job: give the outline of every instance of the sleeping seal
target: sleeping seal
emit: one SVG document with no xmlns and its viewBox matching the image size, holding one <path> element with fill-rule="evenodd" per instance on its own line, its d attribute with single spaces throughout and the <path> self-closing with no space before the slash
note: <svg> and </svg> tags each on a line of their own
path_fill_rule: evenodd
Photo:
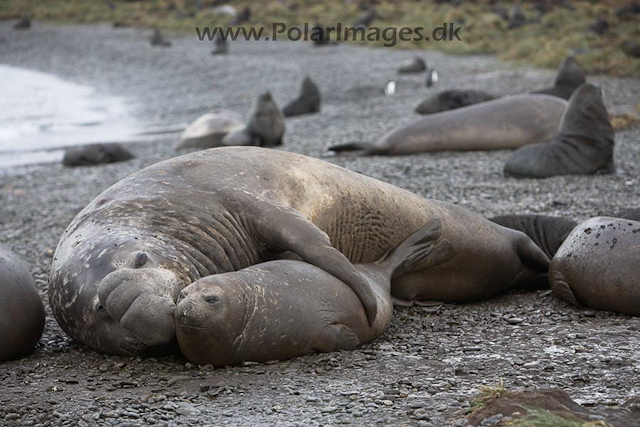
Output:
<svg viewBox="0 0 640 427">
<path fill-rule="evenodd" d="M 402 155 L 418 153 L 450 150 L 455 151 L 509 149 L 518 148 L 528 144 L 550 140 L 557 134 L 560 121 L 566 107 L 566 102 L 558 98 L 545 95 L 518 95 L 498 99 L 442 113 L 430 115 L 407 125 L 402 126 L 386 134 L 374 144 L 358 143 L 350 143 L 329 147 L 330 151 L 338 152 L 364 149 L 366 155 Z"/>
<path fill-rule="evenodd" d="M 177 339 L 183 354 L 191 363 L 202 365 L 226 366 L 246 361 L 284 360 L 311 353 L 353 349 L 380 336 L 388 329 L 393 313 L 393 305 L 390 293 L 391 279 L 394 275 L 420 271 L 447 261 L 455 256 L 455 251 L 449 242 L 442 238 L 441 221 L 437 217 L 375 263 L 360 264 L 356 266 L 370 286 L 377 300 L 377 316 L 374 324 L 370 327 L 365 313 L 356 295 L 340 280 L 315 266 L 299 261 L 282 260 L 263 263 L 232 273 L 209 276 L 199 280 L 182 290 L 175 313 Z"/>
<path fill-rule="evenodd" d="M 42 335 L 45 322 L 45 314 L 42 301 L 37 291 L 33 278 L 26 265 L 13 253 L 5 247 L 0 246 L 0 362 L 16 358 L 24 355 L 31 351 Z"/>
<path fill-rule="evenodd" d="M 576 227 L 559 249 L 552 261 L 549 273 L 549 280 L 554 293 L 561 298 L 574 304 L 600 310 L 607 310 L 634 316 L 640 316 L 640 249 L 640 222 L 610 217 L 596 217 L 588 220 Z"/>
<path fill-rule="evenodd" d="M 571 97 L 568 108 L 563 116 L 559 134 L 552 140 L 548 142 L 541 142 L 523 147 L 513 153 L 504 166 L 505 175 L 517 178 L 545 178 L 560 175 L 583 175 L 599 173 L 615 173 L 614 156 L 614 132 L 606 108 L 604 104 L 600 87 L 585 82 Z"/>
<path fill-rule="evenodd" d="M 206 149 L 221 146 L 223 138 L 230 132 L 240 129 L 244 129 L 244 121 L 240 115 L 232 111 L 221 109 L 214 109 L 198 118 L 187 127 L 184 131 L 179 142 L 175 145 L 175 149 L 191 148 Z"/>
<path fill-rule="evenodd" d="M 288 251 L 345 282 L 360 298 L 372 324 L 377 312 L 376 300 L 369 285 L 351 263 L 372 263 L 434 217 L 442 219 L 442 235 L 456 249 L 456 256 L 450 261 L 422 271 L 392 278 L 392 293 L 405 300 L 471 301 L 491 297 L 523 283 L 530 274 L 546 273 L 549 260 L 525 234 L 498 226 L 463 208 L 450 204 L 426 199 L 385 183 L 314 158 L 286 152 L 252 147 L 226 147 L 192 153 L 155 164 L 124 179 L 103 192 L 76 217 L 64 233 L 55 252 L 50 278 L 49 299 L 57 322 L 74 339 L 101 351 L 119 354 L 137 354 L 166 347 L 175 340 L 174 313 L 176 297 L 184 287 L 205 276 L 235 271 L 269 260 Z"/>
</svg>

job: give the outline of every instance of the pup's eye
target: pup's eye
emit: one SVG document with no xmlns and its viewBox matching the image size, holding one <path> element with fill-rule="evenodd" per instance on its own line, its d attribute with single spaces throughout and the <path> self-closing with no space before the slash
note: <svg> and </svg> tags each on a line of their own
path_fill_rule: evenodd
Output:
<svg viewBox="0 0 640 427">
<path fill-rule="evenodd" d="M 101 313 L 105 311 L 105 309 L 103 305 L 104 304 L 100 304 L 96 307 L 96 311 L 99 313 Z"/>
<path fill-rule="evenodd" d="M 181 291 L 178 296 L 178 301 L 179 301 L 183 300 L 186 296 L 186 293 L 182 291 Z"/>
<path fill-rule="evenodd" d="M 146 254 L 144 253 L 139 253 L 136 258 L 135 263 L 135 268 L 139 268 L 143 266 L 148 262 L 148 258 Z"/>
<path fill-rule="evenodd" d="M 215 302 L 219 301 L 219 298 L 216 296 L 208 296 L 204 298 L 206 302 L 210 304 L 214 304 Z"/>
</svg>

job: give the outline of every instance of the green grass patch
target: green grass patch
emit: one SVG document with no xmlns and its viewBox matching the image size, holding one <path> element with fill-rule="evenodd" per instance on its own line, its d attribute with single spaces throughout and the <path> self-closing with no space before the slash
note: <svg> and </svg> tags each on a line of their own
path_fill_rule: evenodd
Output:
<svg viewBox="0 0 640 427">
<path fill-rule="evenodd" d="M 619 47 L 623 40 L 640 40 L 640 18 L 620 21 L 614 12 L 615 8 L 628 4 L 629 0 L 581 1 L 571 2 L 573 10 L 558 5 L 542 16 L 527 1 L 522 4 L 528 23 L 519 28 L 509 30 L 506 21 L 494 12 L 497 6 L 510 11 L 513 2 L 503 1 L 491 6 L 488 0 L 480 0 L 476 3 L 466 2 L 458 6 L 437 3 L 432 0 L 399 1 L 380 0 L 375 9 L 382 18 L 374 22 L 375 27 L 424 27 L 427 33 L 444 23 L 454 23 L 462 27 L 460 35 L 464 41 L 422 41 L 398 42 L 395 48 L 413 48 L 436 49 L 452 54 L 495 54 L 504 59 L 539 67 L 555 68 L 568 53 L 573 52 L 588 72 L 618 76 L 640 77 L 640 59 L 627 57 Z M 194 26 L 228 26 L 233 18 L 213 11 L 214 0 L 201 0 L 202 9 L 197 9 L 195 0 L 113 0 L 114 8 L 109 8 L 107 1 L 67 0 L 5 0 L 0 2 L 0 19 L 16 19 L 26 13 L 36 19 L 64 23 L 85 23 L 116 22 L 120 25 L 161 28 L 164 32 L 189 32 L 195 36 Z M 230 2 L 239 12 L 245 6 L 251 7 L 251 25 L 265 27 L 265 35 L 269 35 L 272 23 L 280 22 L 290 26 L 319 22 L 326 26 L 338 24 L 351 25 L 365 13 L 355 2 L 344 4 L 342 0 L 286 0 L 274 1 L 240 0 Z M 601 15 L 611 24 L 605 34 L 601 36 L 589 31 L 589 27 Z M 370 45 L 382 46 L 389 43 L 383 40 L 361 42 Z"/>
</svg>

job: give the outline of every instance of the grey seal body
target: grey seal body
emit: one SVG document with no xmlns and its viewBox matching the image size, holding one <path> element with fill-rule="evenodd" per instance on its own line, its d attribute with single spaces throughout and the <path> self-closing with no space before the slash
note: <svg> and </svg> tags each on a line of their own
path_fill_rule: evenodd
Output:
<svg viewBox="0 0 640 427">
<path fill-rule="evenodd" d="M 561 119 L 566 107 L 566 102 L 555 97 L 544 95 L 518 95 L 498 99 L 446 112 L 430 115 L 396 129 L 388 133 L 375 143 L 370 145 L 348 145 L 331 147 L 330 150 L 338 152 L 353 149 L 364 149 L 366 154 L 391 155 L 399 155 L 450 150 L 455 151 L 507 149 L 519 148 L 528 144 L 549 140 L 556 136 Z"/>
<path fill-rule="evenodd" d="M 351 263 L 372 263 L 432 218 L 442 219 L 442 235 L 456 248 L 455 258 L 436 267 L 392 279 L 393 295 L 408 300 L 471 301 L 493 296 L 519 285 L 529 273 L 547 272 L 548 259 L 526 235 L 494 224 L 458 206 L 424 199 L 405 190 L 316 159 L 291 153 L 252 147 L 227 147 L 192 153 L 162 162 L 135 173 L 106 190 L 78 214 L 60 240 L 52 263 L 49 297 L 55 317 L 65 331 L 75 339 L 101 351 L 122 354 L 135 354 L 167 345 L 174 340 L 173 308 L 181 288 L 207 275 L 236 271 L 272 259 L 277 253 L 290 252 L 347 283 L 363 303 L 372 322 L 377 309 L 370 288 Z"/>
<path fill-rule="evenodd" d="M 552 261 L 549 273 L 550 284 L 555 294 L 567 301 L 594 309 L 613 311 L 633 316 L 640 316 L 640 249 L 640 222 L 610 217 L 596 217 L 585 221 L 575 228 L 560 248 Z"/>
<path fill-rule="evenodd" d="M 205 277 L 182 290 L 175 314 L 177 336 L 181 351 L 192 364 L 220 366 L 236 364 L 245 361 L 283 360 L 315 352 L 326 352 L 338 350 L 351 350 L 378 337 L 388 329 L 393 313 L 393 305 L 390 293 L 390 282 L 394 273 L 416 272 L 447 261 L 455 256 L 455 251 L 449 242 L 441 238 L 441 223 L 435 218 L 426 226 L 416 232 L 392 252 L 374 263 L 355 265 L 371 287 L 378 303 L 375 323 L 370 326 L 365 313 L 356 295 L 339 279 L 314 266 L 300 261 L 280 260 L 259 264 L 236 272 Z"/>
<path fill-rule="evenodd" d="M 576 222 L 567 218 L 542 215 L 504 215 L 490 218 L 490 221 L 509 228 L 523 232 L 533 240 L 536 245 L 542 249 L 549 258 L 553 257 L 561 245 L 577 224 Z"/>
<path fill-rule="evenodd" d="M 598 173 L 615 173 L 614 156 L 614 132 L 602 96 L 601 88 L 592 84 L 585 83 L 571 97 L 568 108 L 562 118 L 559 134 L 552 141 L 533 144 L 523 147 L 515 152 L 507 161 L 504 168 L 505 175 L 520 178 L 545 178 L 560 175 L 584 175 Z"/>
<path fill-rule="evenodd" d="M 283 113 L 285 117 L 289 117 L 301 115 L 317 113 L 320 112 L 321 104 L 321 94 L 315 83 L 307 75 L 302 83 L 301 91 L 298 97 L 292 101 L 283 108 Z"/>
<path fill-rule="evenodd" d="M 133 154 L 124 146 L 118 143 L 101 143 L 97 144 L 91 144 L 68 148 L 65 153 L 62 161 L 63 165 L 72 167 L 96 165 L 113 163 L 126 161 L 134 158 Z"/>
<path fill-rule="evenodd" d="M 553 86 L 532 92 L 533 93 L 545 94 L 562 98 L 568 101 L 573 94 L 582 84 L 586 83 L 586 74 L 582 68 L 573 56 L 567 56 L 559 67 Z"/>
<path fill-rule="evenodd" d="M 45 314 L 42 301 L 38 293 L 33 279 L 27 267 L 18 257 L 4 246 L 0 246 L 0 361 L 8 360 L 23 356 L 33 349 L 43 332 L 45 320 Z"/>
<path fill-rule="evenodd" d="M 215 109 L 198 118 L 186 128 L 175 148 L 177 149 L 188 148 L 197 148 L 202 149 L 218 147 L 222 145 L 223 138 L 229 133 L 245 127 L 242 117 L 238 114 L 229 110 Z"/>
</svg>

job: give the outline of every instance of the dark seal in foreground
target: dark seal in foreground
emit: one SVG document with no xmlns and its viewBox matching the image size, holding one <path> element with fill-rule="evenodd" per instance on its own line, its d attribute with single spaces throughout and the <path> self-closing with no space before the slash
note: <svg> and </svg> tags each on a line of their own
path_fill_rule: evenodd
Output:
<svg viewBox="0 0 640 427">
<path fill-rule="evenodd" d="M 640 236 L 640 222 L 610 217 L 597 217 L 586 221 L 575 228 L 560 248 L 552 261 L 549 274 L 550 284 L 555 294 L 571 303 L 599 310 L 607 310 L 634 316 L 640 316 Z"/>
<path fill-rule="evenodd" d="M 24 355 L 31 351 L 41 336 L 44 328 L 45 318 L 44 308 L 31 274 L 25 264 L 13 253 L 5 247 L 0 246 L 0 361 L 13 359 Z"/>
<path fill-rule="evenodd" d="M 520 178 L 545 178 L 560 175 L 585 175 L 597 173 L 615 173 L 614 156 L 614 132 L 606 108 L 604 104 L 600 87 L 585 82 L 571 97 L 568 108 L 562 118 L 559 135 L 549 142 L 543 142 L 523 147 L 514 153 L 507 161 L 504 168 L 505 175 Z"/>
<path fill-rule="evenodd" d="M 71 167 L 96 165 L 120 162 L 129 160 L 135 157 L 122 145 L 118 143 L 109 143 L 107 144 L 92 144 L 69 148 L 66 150 L 62 161 L 63 165 Z"/>
<path fill-rule="evenodd" d="M 100 351 L 121 354 L 136 354 L 170 345 L 175 339 L 174 318 L 175 302 L 182 288 L 203 277 L 242 269 L 290 252 L 346 283 L 362 301 L 371 325 L 376 317 L 377 303 L 370 287 L 352 263 L 372 263 L 434 217 L 442 220 L 442 237 L 450 241 L 456 252 L 454 259 L 433 268 L 392 278 L 392 294 L 405 300 L 471 301 L 491 297 L 521 284 L 531 275 L 545 274 L 549 260 L 526 235 L 494 224 L 458 206 L 422 198 L 410 192 L 317 159 L 280 151 L 251 147 L 228 147 L 197 152 L 158 163 L 129 176 L 103 192 L 75 218 L 62 237 L 55 252 L 50 279 L 49 298 L 55 317 L 63 329 L 75 339 Z"/>
</svg>

